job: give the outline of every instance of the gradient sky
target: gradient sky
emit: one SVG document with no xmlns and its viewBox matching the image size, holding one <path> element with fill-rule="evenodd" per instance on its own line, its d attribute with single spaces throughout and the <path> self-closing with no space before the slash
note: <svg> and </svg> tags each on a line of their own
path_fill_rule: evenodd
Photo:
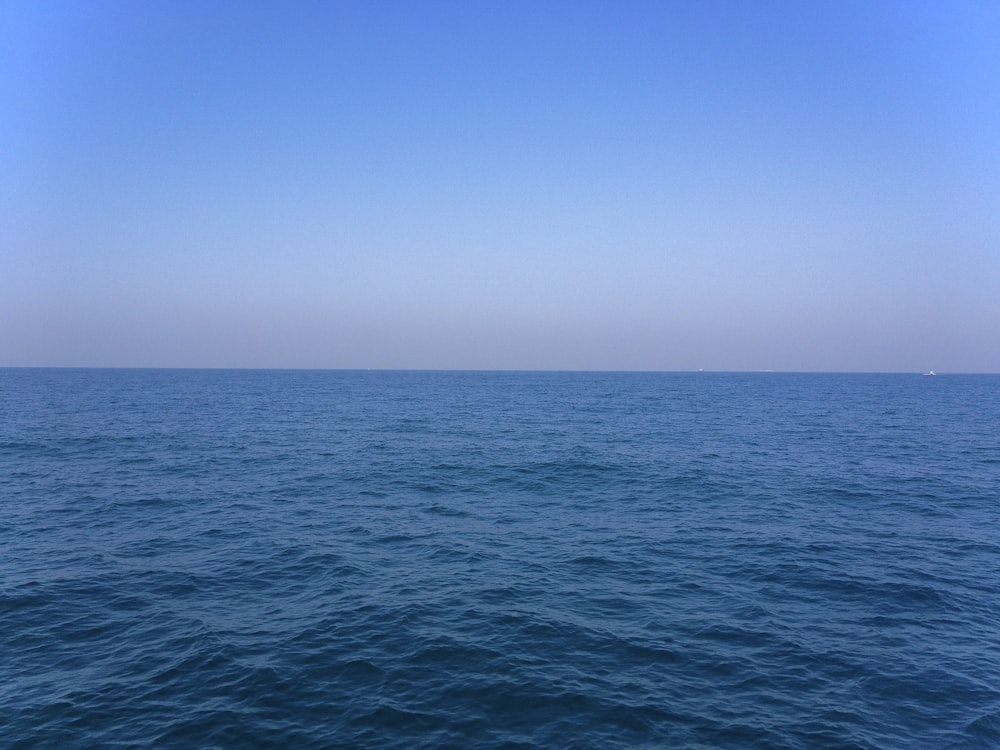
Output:
<svg viewBox="0 0 1000 750">
<path fill-rule="evenodd" d="M 273 2 L 0 0 L 0 365 L 238 367 L 902 371 L 1000 372 L 1000 3 L 959 1 L 617 2 Z"/>
</svg>

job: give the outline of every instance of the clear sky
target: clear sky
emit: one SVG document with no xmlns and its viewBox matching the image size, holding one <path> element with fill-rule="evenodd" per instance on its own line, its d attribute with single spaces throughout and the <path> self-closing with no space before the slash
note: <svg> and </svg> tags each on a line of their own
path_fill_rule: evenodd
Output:
<svg viewBox="0 0 1000 750">
<path fill-rule="evenodd" d="M 0 365 L 238 367 L 916 371 L 1000 372 L 1000 2 L 888 1 L 516 2 L 281 2 L 0 0 Z"/>
</svg>

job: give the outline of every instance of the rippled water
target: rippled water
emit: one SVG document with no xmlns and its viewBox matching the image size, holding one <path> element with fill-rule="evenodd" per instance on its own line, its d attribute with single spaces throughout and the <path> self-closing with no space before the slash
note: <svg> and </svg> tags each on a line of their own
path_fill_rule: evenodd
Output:
<svg viewBox="0 0 1000 750">
<path fill-rule="evenodd" d="M 0 742 L 16 747 L 278 747 L 629 748 L 1000 747 L 1000 376 L 33 370 L 0 370 Z"/>
</svg>

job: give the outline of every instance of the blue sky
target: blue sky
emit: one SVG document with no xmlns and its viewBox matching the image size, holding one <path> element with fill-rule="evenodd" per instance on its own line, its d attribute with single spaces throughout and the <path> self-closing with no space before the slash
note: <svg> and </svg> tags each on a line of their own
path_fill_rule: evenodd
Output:
<svg viewBox="0 0 1000 750">
<path fill-rule="evenodd" d="M 0 365 L 238 367 L 918 371 L 1000 372 L 1000 4 L 993 2 L 422 2 L 0 2 Z"/>
</svg>

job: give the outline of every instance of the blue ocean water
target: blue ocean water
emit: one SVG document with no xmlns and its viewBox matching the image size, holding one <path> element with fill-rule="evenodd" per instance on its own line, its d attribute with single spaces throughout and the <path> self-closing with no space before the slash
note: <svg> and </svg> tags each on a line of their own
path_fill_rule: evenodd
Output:
<svg viewBox="0 0 1000 750">
<path fill-rule="evenodd" d="M 580 748 L 1000 748 L 1000 376 L 109 370 L 6 369 L 0 377 L 0 745 L 13 747 Z"/>
</svg>

